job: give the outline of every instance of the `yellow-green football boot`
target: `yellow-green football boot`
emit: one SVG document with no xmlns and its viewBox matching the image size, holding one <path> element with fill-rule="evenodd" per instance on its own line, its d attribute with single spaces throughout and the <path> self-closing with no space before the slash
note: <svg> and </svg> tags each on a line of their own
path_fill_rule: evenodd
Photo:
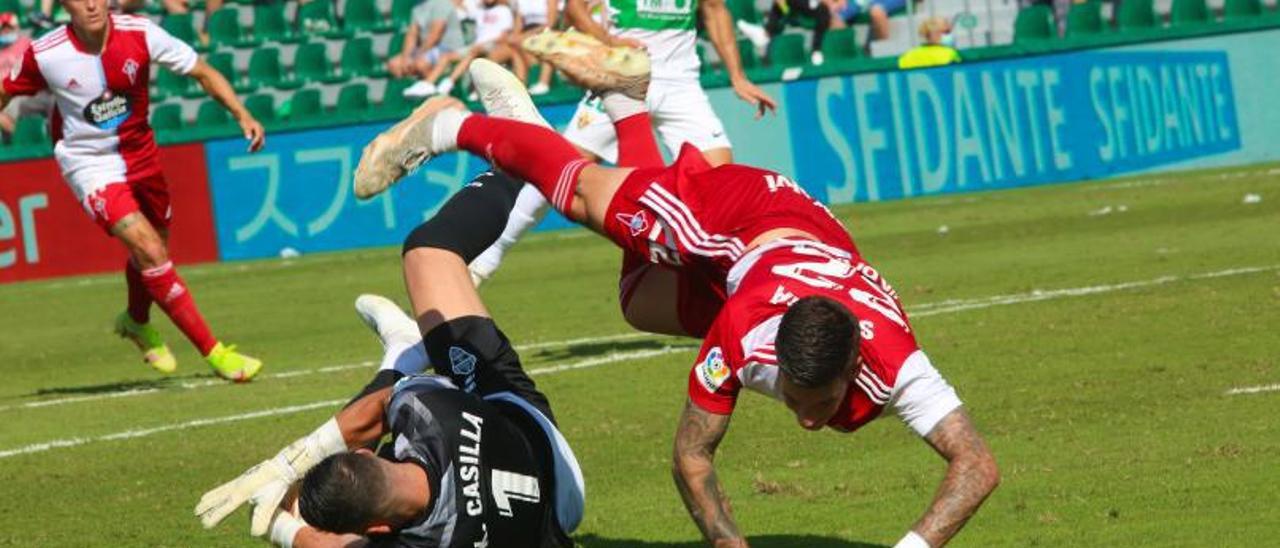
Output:
<svg viewBox="0 0 1280 548">
<path fill-rule="evenodd" d="M 143 361 L 162 374 L 172 374 L 176 369 L 176 359 L 163 340 L 162 336 L 152 327 L 148 324 L 140 324 L 134 321 L 126 312 L 122 312 L 116 319 L 114 329 L 116 334 L 132 342 L 143 354 Z"/>
<path fill-rule="evenodd" d="M 218 376 L 238 383 L 251 381 L 263 366 L 262 360 L 237 352 L 235 345 L 223 345 L 220 341 L 205 358 L 211 367 Z"/>
</svg>

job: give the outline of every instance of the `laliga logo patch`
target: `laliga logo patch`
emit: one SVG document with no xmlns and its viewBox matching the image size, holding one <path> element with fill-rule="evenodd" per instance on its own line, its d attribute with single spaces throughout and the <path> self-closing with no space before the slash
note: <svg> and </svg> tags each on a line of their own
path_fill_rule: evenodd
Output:
<svg viewBox="0 0 1280 548">
<path fill-rule="evenodd" d="M 616 219 L 620 222 L 629 227 L 631 235 L 634 237 L 644 232 L 649 229 L 650 225 L 646 212 L 642 210 L 634 214 L 630 214 L 620 213 L 616 214 Z"/>
<path fill-rule="evenodd" d="M 118 95 L 108 89 L 104 92 L 102 96 L 88 103 L 85 107 L 83 113 L 85 119 L 97 127 L 104 130 L 112 130 L 117 128 L 131 115 L 131 106 L 126 95 Z"/>
<path fill-rule="evenodd" d="M 140 65 L 133 59 L 131 58 L 126 60 L 122 68 L 123 71 L 128 78 L 131 85 L 136 84 L 137 73 Z"/>
<path fill-rule="evenodd" d="M 722 350 L 718 347 L 713 347 L 708 353 L 703 362 L 697 365 L 697 375 L 700 382 L 707 391 L 713 393 L 727 380 L 731 373 L 730 369 L 724 361 Z"/>
</svg>

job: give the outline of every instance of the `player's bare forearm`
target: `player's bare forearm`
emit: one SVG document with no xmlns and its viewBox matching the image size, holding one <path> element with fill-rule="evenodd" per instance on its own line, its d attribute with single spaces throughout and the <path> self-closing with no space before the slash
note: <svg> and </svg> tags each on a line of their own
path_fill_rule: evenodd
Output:
<svg viewBox="0 0 1280 548">
<path fill-rule="evenodd" d="M 732 80 L 747 80 L 741 64 L 738 46 L 734 31 L 732 17 L 725 0 L 700 0 L 699 5 L 708 37 L 724 65 L 726 71 Z"/>
<path fill-rule="evenodd" d="M 293 541 L 293 548 L 362 548 L 368 545 L 368 538 L 350 534 L 337 534 L 321 531 L 309 526 L 299 530 Z"/>
<path fill-rule="evenodd" d="M 687 402 L 679 422 L 675 441 L 673 461 L 673 477 L 680 495 L 690 515 L 708 542 L 717 547 L 747 546 L 733 518 L 729 501 L 718 480 L 714 467 L 714 454 L 728 427 L 730 416 L 712 414 L 698 407 L 691 402 Z"/>
<path fill-rule="evenodd" d="M 386 433 L 387 429 L 385 418 L 385 410 L 391 395 L 392 387 L 388 387 L 373 392 L 353 402 L 336 414 L 335 419 L 348 447 L 357 447 L 366 445 L 379 439 Z"/>
<path fill-rule="evenodd" d="M 999 483 L 999 472 L 994 457 L 981 436 L 976 430 L 963 408 L 958 408 L 945 416 L 924 439 L 948 462 L 947 472 L 927 512 L 912 528 L 933 547 L 942 546 L 955 536 Z"/>
<path fill-rule="evenodd" d="M 591 16 L 590 11 L 585 0 L 567 0 L 565 7 L 565 13 L 569 25 L 584 33 L 588 34 L 606 44 L 610 43 L 610 37 L 606 29 L 595 21 Z"/>
</svg>

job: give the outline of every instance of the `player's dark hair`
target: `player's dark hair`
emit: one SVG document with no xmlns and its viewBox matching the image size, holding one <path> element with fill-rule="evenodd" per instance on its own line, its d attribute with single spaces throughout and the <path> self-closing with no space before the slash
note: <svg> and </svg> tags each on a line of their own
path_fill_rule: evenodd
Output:
<svg viewBox="0 0 1280 548">
<path fill-rule="evenodd" d="M 343 453 L 326 458 L 308 472 L 303 480 L 299 495 L 299 510 L 303 519 L 309 524 L 319 529 L 334 533 L 362 534 L 384 514 L 388 499 L 385 490 L 387 479 L 376 459 L 354 453 Z"/>
<path fill-rule="evenodd" d="M 856 320 L 846 308 L 832 299 L 816 296 L 801 298 L 783 315 L 778 329 L 775 345 L 780 369 L 790 382 L 802 387 L 811 388 L 826 385 L 843 373 L 859 343 L 859 334 Z"/>
</svg>

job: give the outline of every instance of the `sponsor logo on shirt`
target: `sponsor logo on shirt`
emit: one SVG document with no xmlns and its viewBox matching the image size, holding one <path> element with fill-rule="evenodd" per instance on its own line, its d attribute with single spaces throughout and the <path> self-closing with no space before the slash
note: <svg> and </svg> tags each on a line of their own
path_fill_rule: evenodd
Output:
<svg viewBox="0 0 1280 548">
<path fill-rule="evenodd" d="M 696 366 L 696 373 L 699 380 L 703 387 L 709 392 L 715 393 L 717 390 L 731 374 L 730 369 L 724 361 L 723 353 L 720 347 L 713 347 L 707 354 L 706 358 L 702 362 Z"/>
<path fill-rule="evenodd" d="M 101 97 L 88 103 L 83 112 L 84 118 L 92 124 L 101 129 L 110 130 L 117 128 L 128 118 L 131 112 L 131 106 L 127 97 L 122 94 L 116 94 L 110 90 L 106 90 Z"/>
</svg>

